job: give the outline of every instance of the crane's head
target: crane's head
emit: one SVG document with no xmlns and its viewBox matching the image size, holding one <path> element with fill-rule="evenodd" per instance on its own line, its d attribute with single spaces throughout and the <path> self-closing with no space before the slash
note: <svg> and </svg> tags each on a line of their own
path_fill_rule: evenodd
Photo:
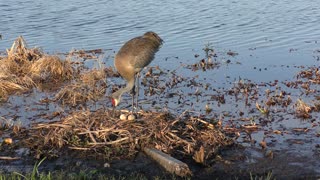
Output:
<svg viewBox="0 0 320 180">
<path fill-rule="evenodd" d="M 118 106 L 119 102 L 120 104 L 120 99 L 118 99 L 111 97 L 112 105 L 114 107 Z"/>
<path fill-rule="evenodd" d="M 113 93 L 110 98 L 111 98 L 111 102 L 113 107 L 114 107 L 118 106 L 121 100 L 122 91 L 121 93 L 121 91 L 117 91 Z"/>
</svg>

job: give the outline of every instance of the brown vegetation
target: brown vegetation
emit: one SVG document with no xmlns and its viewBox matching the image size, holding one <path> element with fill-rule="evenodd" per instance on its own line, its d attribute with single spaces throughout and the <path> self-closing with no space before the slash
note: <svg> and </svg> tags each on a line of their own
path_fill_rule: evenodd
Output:
<svg viewBox="0 0 320 180">
<path fill-rule="evenodd" d="M 197 162 L 205 164 L 211 161 L 215 156 L 219 148 L 233 144 L 233 140 L 226 137 L 220 128 L 197 117 L 176 117 L 168 113 L 140 112 L 138 121 L 123 121 L 118 118 L 113 118 L 108 110 L 99 110 L 95 112 L 85 111 L 80 111 L 74 112 L 58 121 L 54 122 L 37 124 L 29 131 L 29 136 L 26 140 L 27 143 L 34 151 L 39 153 L 38 156 L 46 152 L 55 152 L 52 150 L 67 147 L 71 149 L 89 151 L 93 151 L 97 154 L 103 155 L 106 159 L 117 159 L 123 157 L 131 157 L 144 147 L 153 147 L 169 154 L 180 157 L 193 157 Z"/>
<path fill-rule="evenodd" d="M 47 156 L 58 156 L 64 153 L 63 149 L 79 150 L 85 153 L 90 152 L 93 156 L 100 155 L 108 159 L 116 159 L 132 157 L 139 151 L 146 147 L 154 148 L 177 157 L 188 157 L 199 163 L 208 164 L 212 162 L 220 147 L 231 145 L 234 141 L 224 135 L 221 124 L 215 125 L 199 117 L 193 116 L 186 112 L 179 116 L 164 112 L 139 112 L 137 121 L 124 121 L 119 119 L 120 112 L 113 113 L 109 110 L 104 108 L 96 111 L 91 111 L 85 108 L 80 109 L 69 112 L 55 112 L 51 115 L 46 115 L 52 121 L 33 124 L 30 129 L 20 128 L 16 130 L 19 135 L 20 145 L 30 148 L 36 157 Z M 0 96 L 4 102 L 10 94 L 28 91 L 46 84 L 57 85 L 59 89 L 55 88 L 55 94 L 53 99 L 44 99 L 46 103 L 57 103 L 72 107 L 84 106 L 89 102 L 97 101 L 106 94 L 106 76 L 118 76 L 111 68 L 90 69 L 83 68 L 83 64 L 74 62 L 70 60 L 63 60 L 58 56 L 49 55 L 36 48 L 29 49 L 23 38 L 19 37 L 14 43 L 11 49 L 6 52 L 8 56 L 1 59 L 0 84 Z M 85 51 L 79 51 L 79 57 L 84 58 L 92 57 Z M 156 88 L 157 83 L 150 81 Z M 95 55 L 98 51 L 92 51 Z M 146 78 L 150 78 L 147 74 Z"/>
<path fill-rule="evenodd" d="M 102 69 L 100 70 L 92 70 L 81 74 L 80 79 L 75 80 L 73 83 L 65 86 L 55 95 L 54 101 L 58 102 L 63 105 L 68 105 L 74 107 L 80 105 L 84 105 L 89 101 L 96 101 L 100 98 L 105 95 L 106 91 L 106 84 L 107 86 L 105 79 L 106 75 L 105 71 Z"/>
<path fill-rule="evenodd" d="M 37 86 L 42 83 L 50 81 L 63 81 L 71 78 L 73 71 L 69 61 L 64 61 L 59 58 L 60 57 L 47 55 L 38 48 L 33 48 L 29 49 L 25 41 L 21 35 L 14 42 L 10 50 L 7 50 L 7 57 L 1 58 L 0 73 L 0 101 L 6 101 L 9 95 L 20 92 L 24 92 L 33 88 Z"/>
</svg>

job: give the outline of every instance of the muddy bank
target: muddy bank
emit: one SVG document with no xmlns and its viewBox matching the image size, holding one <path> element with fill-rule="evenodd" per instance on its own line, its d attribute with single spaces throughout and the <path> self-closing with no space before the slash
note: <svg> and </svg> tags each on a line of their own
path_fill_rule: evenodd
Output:
<svg viewBox="0 0 320 180">
<path fill-rule="evenodd" d="M 190 159 L 181 159 L 185 162 L 187 162 L 193 173 L 192 179 L 210 179 L 214 178 L 231 179 L 247 179 L 253 177 L 266 179 L 268 177 L 279 179 L 315 179 L 319 177 L 319 170 L 314 168 L 318 162 L 310 156 L 299 155 L 285 151 L 273 151 L 275 159 L 267 158 L 264 152 L 256 148 L 247 148 L 235 147 L 237 148 L 225 149 L 210 167 L 206 167 L 195 163 Z M 122 177 L 130 176 L 134 174 L 139 174 L 143 177 L 152 178 L 159 177 L 162 179 L 180 178 L 167 172 L 155 162 L 148 157 L 143 153 L 139 153 L 132 159 L 125 159 L 109 161 L 88 156 L 80 157 L 74 152 L 50 160 L 46 159 L 39 168 L 39 172 L 56 172 L 63 171 L 69 174 L 82 172 L 91 173 L 93 177 L 100 175 Z M 2 173 L 15 172 L 31 172 L 37 162 L 33 157 L 28 159 L 11 161 L 2 161 Z M 307 164 L 303 163 L 307 160 Z"/>
<path fill-rule="evenodd" d="M 124 96 L 124 102 L 117 111 L 116 116 L 112 116 L 108 96 L 124 84 L 112 67 L 107 65 L 112 59 L 112 52 L 103 50 L 83 50 L 60 54 L 48 60 L 60 68 L 53 69 L 51 64 L 36 62 L 43 57 L 49 57 L 41 52 L 27 48 L 22 51 L 15 50 L 11 60 L 6 53 L 1 57 L 1 61 L 10 61 L 10 68 L 6 68 L 13 76 L 1 76 L 1 80 L 12 86 L 3 86 L 1 108 L 1 137 L 0 156 L 14 159 L 1 159 L 3 172 L 28 172 L 36 162 L 45 157 L 45 162 L 40 166 L 40 170 L 47 171 L 66 169 L 76 173 L 81 169 L 92 170 L 97 169 L 101 173 L 123 175 L 134 172 L 139 172 L 149 177 L 156 176 L 171 177 L 165 171 L 141 152 L 141 147 L 147 146 L 161 150 L 188 164 L 195 178 L 224 177 L 249 178 L 250 173 L 256 177 L 271 175 L 276 178 L 292 178 L 319 177 L 320 162 L 319 149 L 319 101 L 318 94 L 319 74 L 317 66 L 305 67 L 285 67 L 294 72 L 291 79 L 276 79 L 266 82 L 242 78 L 229 72 L 244 67 L 237 58 L 238 53 L 230 51 L 218 51 L 206 46 L 203 53 L 196 54 L 188 65 L 182 63 L 176 68 L 167 70 L 160 67 L 150 67 L 143 71 L 141 82 L 141 92 L 144 96 L 140 98 L 141 110 L 138 120 L 134 122 L 122 121 L 118 118 L 126 109 L 130 109 L 130 95 Z M 33 67 L 35 73 L 28 73 L 20 67 Z M 32 53 L 36 53 L 39 59 L 33 59 Z M 19 81 L 20 77 L 30 81 Z M 252 69 L 253 72 L 259 73 L 258 69 Z M 22 62 L 20 57 L 28 59 Z M 272 68 L 264 71 L 272 72 Z"/>
</svg>

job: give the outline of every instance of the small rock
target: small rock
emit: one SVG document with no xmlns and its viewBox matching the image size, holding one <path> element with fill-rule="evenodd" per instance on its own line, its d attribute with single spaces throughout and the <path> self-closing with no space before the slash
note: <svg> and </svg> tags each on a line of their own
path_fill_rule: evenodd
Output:
<svg viewBox="0 0 320 180">
<path fill-rule="evenodd" d="M 75 165 L 79 167 L 80 166 L 82 165 L 82 162 L 80 161 L 76 161 Z"/>
<path fill-rule="evenodd" d="M 108 163 L 104 163 L 104 167 L 106 168 L 110 168 L 112 166 Z"/>
</svg>

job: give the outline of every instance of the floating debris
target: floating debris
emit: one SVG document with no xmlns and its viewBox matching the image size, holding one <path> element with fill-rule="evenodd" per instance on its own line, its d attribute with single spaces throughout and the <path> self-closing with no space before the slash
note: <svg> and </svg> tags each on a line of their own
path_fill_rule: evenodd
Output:
<svg viewBox="0 0 320 180">
<path fill-rule="evenodd" d="M 306 118 L 311 118 L 311 117 L 310 113 L 312 109 L 311 106 L 306 103 L 300 99 L 298 99 L 295 105 L 296 107 L 296 116 L 301 118 L 308 119 Z"/>
<path fill-rule="evenodd" d="M 239 54 L 233 51 L 229 50 L 227 53 L 227 55 L 232 56 L 237 56 Z"/>
</svg>

